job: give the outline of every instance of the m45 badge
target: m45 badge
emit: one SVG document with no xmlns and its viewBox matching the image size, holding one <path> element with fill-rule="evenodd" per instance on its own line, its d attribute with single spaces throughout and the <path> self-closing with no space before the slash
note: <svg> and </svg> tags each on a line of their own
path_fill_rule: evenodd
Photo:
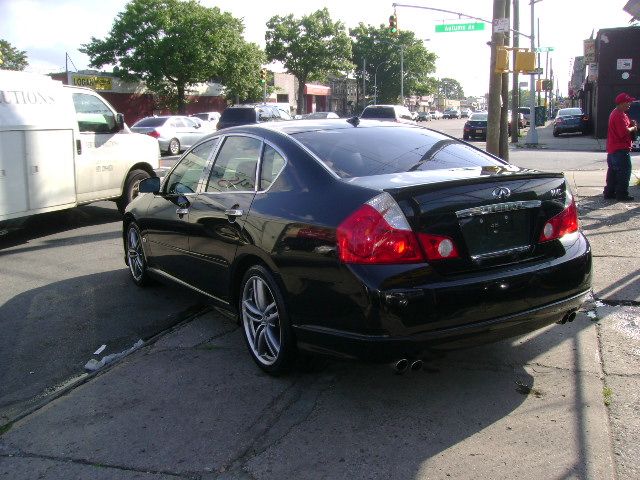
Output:
<svg viewBox="0 0 640 480">
<path fill-rule="evenodd" d="M 563 194 L 563 189 L 559 188 L 555 188 L 550 190 L 550 196 L 553 198 L 557 198 L 562 196 Z"/>
</svg>

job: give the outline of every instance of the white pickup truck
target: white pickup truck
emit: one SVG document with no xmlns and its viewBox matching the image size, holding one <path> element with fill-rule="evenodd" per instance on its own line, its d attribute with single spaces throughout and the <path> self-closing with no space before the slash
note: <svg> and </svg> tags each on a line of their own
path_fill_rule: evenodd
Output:
<svg viewBox="0 0 640 480">
<path fill-rule="evenodd" d="M 124 122 L 124 117 L 95 92 L 87 88 L 65 86 L 47 76 L 12 71 L 0 70 L 0 230 L 11 221 L 35 214 L 64 209 L 100 200 L 114 200 L 121 212 L 137 193 L 138 184 L 143 179 L 154 175 L 159 166 L 159 147 L 157 141 L 151 137 L 131 132 Z"/>
</svg>

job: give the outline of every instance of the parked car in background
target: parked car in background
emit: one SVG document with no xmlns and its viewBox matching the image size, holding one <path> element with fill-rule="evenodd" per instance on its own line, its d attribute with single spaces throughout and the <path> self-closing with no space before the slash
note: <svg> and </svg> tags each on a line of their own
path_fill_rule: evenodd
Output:
<svg viewBox="0 0 640 480">
<path fill-rule="evenodd" d="M 154 116 L 144 118 L 135 123 L 131 128 L 132 132 L 145 134 L 157 139 L 160 147 L 160 151 L 173 155 L 177 155 L 182 151 L 191 147 L 204 136 L 212 132 L 201 127 L 201 124 L 186 116 Z"/>
<path fill-rule="evenodd" d="M 524 128 L 525 124 L 524 118 L 523 114 L 519 113 L 517 113 L 518 123 L 518 128 L 520 129 Z M 511 131 L 511 122 L 512 124 L 511 118 L 511 114 L 509 114 L 509 131 Z"/>
<path fill-rule="evenodd" d="M 455 108 L 448 108 L 450 109 L 446 109 L 443 113 L 443 118 L 448 119 L 455 119 L 460 118 L 461 115 L 459 110 Z"/>
<path fill-rule="evenodd" d="M 431 110 L 430 113 L 432 120 L 436 120 L 444 118 L 443 117 L 443 113 L 438 110 Z"/>
<path fill-rule="evenodd" d="M 417 121 L 417 122 L 430 121 L 432 120 L 430 112 L 418 112 Z"/>
<path fill-rule="evenodd" d="M 359 118 L 387 121 L 392 121 L 402 123 L 416 124 L 412 117 L 411 113 L 407 107 L 400 105 L 370 105 L 365 108 Z"/>
<path fill-rule="evenodd" d="M 516 110 L 523 115 L 525 126 L 529 126 L 530 124 L 530 108 L 528 107 L 520 107 Z"/>
<path fill-rule="evenodd" d="M 335 119 L 340 118 L 336 113 L 332 112 L 314 112 L 303 116 L 303 118 L 307 120 L 330 119 Z"/>
<path fill-rule="evenodd" d="M 553 133 L 554 137 L 558 137 L 560 134 L 567 133 L 574 133 L 578 132 L 583 134 L 587 133 L 589 126 L 588 122 L 589 118 L 588 116 L 584 114 L 581 108 L 563 108 L 558 111 L 553 123 Z"/>
<path fill-rule="evenodd" d="M 192 114 L 190 117 L 194 118 L 198 118 L 204 122 L 208 122 L 209 126 L 216 130 L 217 124 L 220 118 L 221 114 L 218 112 L 203 112 L 201 113 Z"/>
<path fill-rule="evenodd" d="M 291 120 L 290 114 L 277 106 L 273 106 L 264 104 L 258 105 L 240 105 L 229 107 L 224 110 L 218 123 L 218 130 L 235 126 L 277 121 Z"/>
<path fill-rule="evenodd" d="M 467 108 L 464 108 L 460 110 L 460 114 L 461 118 L 468 118 L 471 114 L 472 113 L 471 109 Z"/>
<path fill-rule="evenodd" d="M 472 114 L 468 121 L 464 123 L 463 132 L 463 139 L 466 140 L 478 138 L 486 141 L 488 118 L 488 112 L 477 112 Z"/>
<path fill-rule="evenodd" d="M 196 290 L 237 315 L 241 334 L 253 361 L 270 375 L 286 372 L 300 351 L 393 362 L 399 372 L 435 350 L 457 348 L 514 336 L 572 319 L 590 293 L 592 260 L 589 243 L 579 229 L 576 205 L 564 175 L 519 168 L 436 131 L 404 124 L 336 119 L 266 123 L 220 130 L 190 149 L 164 178 L 147 179 L 140 184 L 141 195 L 127 208 L 123 221 L 123 251 L 133 282 L 141 287 L 155 275 Z"/>
</svg>

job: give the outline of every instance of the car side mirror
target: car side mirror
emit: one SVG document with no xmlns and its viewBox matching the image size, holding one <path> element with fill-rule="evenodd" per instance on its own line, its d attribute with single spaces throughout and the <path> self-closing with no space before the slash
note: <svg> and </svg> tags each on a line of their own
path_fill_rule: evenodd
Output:
<svg viewBox="0 0 640 480">
<path fill-rule="evenodd" d="M 195 124 L 195 128 L 198 129 L 201 127 L 201 124 Z"/>
<path fill-rule="evenodd" d="M 142 180 L 139 184 L 139 193 L 149 193 L 158 194 L 160 190 L 160 177 L 151 177 Z"/>
<path fill-rule="evenodd" d="M 117 113 L 116 116 L 116 124 L 119 130 L 124 130 L 125 126 L 125 122 L 124 115 L 121 113 Z"/>
</svg>

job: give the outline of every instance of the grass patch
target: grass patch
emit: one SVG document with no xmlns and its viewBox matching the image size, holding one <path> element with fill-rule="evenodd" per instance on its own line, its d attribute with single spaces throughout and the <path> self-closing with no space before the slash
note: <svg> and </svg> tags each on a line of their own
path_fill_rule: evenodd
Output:
<svg viewBox="0 0 640 480">
<path fill-rule="evenodd" d="M 603 390 L 603 399 L 604 405 L 609 406 L 611 404 L 613 396 L 613 392 L 611 388 L 609 387 L 604 387 Z"/>
<path fill-rule="evenodd" d="M 0 436 L 7 432 L 11 429 L 13 424 L 11 422 L 0 426 Z"/>
</svg>

